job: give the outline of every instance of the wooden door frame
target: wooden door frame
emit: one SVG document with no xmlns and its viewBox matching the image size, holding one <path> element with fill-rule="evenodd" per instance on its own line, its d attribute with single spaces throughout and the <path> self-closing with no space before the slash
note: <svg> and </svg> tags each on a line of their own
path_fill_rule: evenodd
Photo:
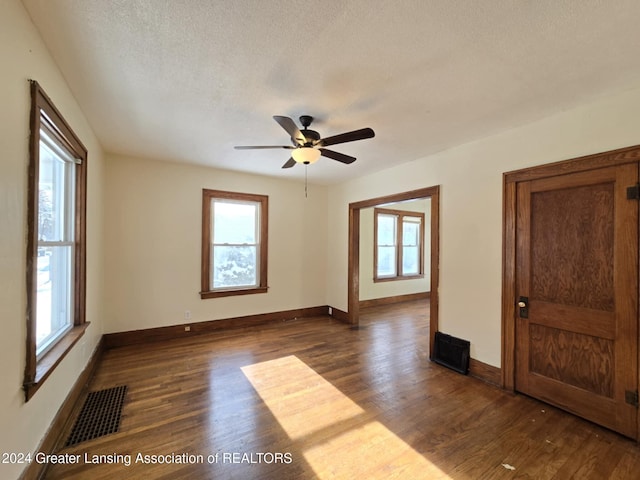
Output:
<svg viewBox="0 0 640 480">
<path fill-rule="evenodd" d="M 517 240 L 516 236 L 517 202 L 516 194 L 517 184 L 520 182 L 626 164 L 640 162 L 640 145 L 590 155 L 510 172 L 503 173 L 503 262 L 502 285 L 502 385 L 505 390 L 515 391 L 515 353 L 516 285 L 516 262 Z M 640 415 L 638 428 L 640 432 Z M 637 384 L 640 385 L 640 377 Z M 640 347 L 640 337 L 638 341 Z"/>
<path fill-rule="evenodd" d="M 430 353 L 433 352 L 435 333 L 438 329 L 438 296 L 439 274 L 439 220 L 440 186 L 434 186 L 351 203 L 349 205 L 348 288 L 348 310 L 347 314 L 348 324 L 359 325 L 359 281 L 360 227 L 360 210 L 364 208 L 373 207 L 381 204 L 395 202 L 427 198 L 431 199 L 431 219 L 430 252 L 431 265 L 430 270 Z"/>
</svg>

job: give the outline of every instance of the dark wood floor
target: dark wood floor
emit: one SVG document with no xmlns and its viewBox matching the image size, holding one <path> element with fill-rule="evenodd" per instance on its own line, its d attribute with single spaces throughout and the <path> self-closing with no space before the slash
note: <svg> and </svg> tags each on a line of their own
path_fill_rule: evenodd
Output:
<svg viewBox="0 0 640 480">
<path fill-rule="evenodd" d="M 411 302 L 363 309 L 360 329 L 352 329 L 327 317 L 305 319 L 107 351 L 91 385 L 91 391 L 126 383 L 128 390 L 120 432 L 59 451 L 80 456 L 78 465 L 52 465 L 47 471 L 47 479 L 283 479 L 430 478 L 473 479 L 528 478 L 533 479 L 606 478 L 637 479 L 640 475 L 640 450 L 635 442 L 527 397 L 511 394 L 428 361 L 428 303 Z M 135 463 L 137 455 L 172 455 L 173 464 Z M 175 463 L 184 459 L 193 463 Z"/>
</svg>

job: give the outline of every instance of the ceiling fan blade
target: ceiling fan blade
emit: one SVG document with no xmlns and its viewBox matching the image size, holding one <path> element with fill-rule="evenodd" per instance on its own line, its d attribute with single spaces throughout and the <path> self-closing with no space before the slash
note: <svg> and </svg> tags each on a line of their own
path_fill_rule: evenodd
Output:
<svg viewBox="0 0 640 480">
<path fill-rule="evenodd" d="M 282 166 L 283 170 L 285 168 L 289 168 L 293 167 L 296 163 L 296 161 L 292 158 L 291 158 Z"/>
<path fill-rule="evenodd" d="M 293 120 L 289 117 L 283 116 L 273 116 L 274 119 L 298 144 L 302 144 L 306 143 L 306 139 L 304 135 L 300 131 Z"/>
<path fill-rule="evenodd" d="M 253 149 L 293 149 L 296 147 L 290 146 L 234 146 L 234 149 L 242 150 Z"/>
<path fill-rule="evenodd" d="M 337 152 L 320 147 L 321 155 L 346 164 L 350 164 L 356 161 L 355 157 L 350 156 Z"/>
<path fill-rule="evenodd" d="M 374 137 L 375 133 L 370 127 L 361 129 L 321 139 L 318 143 L 321 146 L 327 146 L 360 140 Z"/>
</svg>

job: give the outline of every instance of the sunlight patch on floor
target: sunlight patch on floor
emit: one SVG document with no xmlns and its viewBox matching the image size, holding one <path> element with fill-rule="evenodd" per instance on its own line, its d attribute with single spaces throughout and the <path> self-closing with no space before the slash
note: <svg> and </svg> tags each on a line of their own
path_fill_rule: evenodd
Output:
<svg viewBox="0 0 640 480">
<path fill-rule="evenodd" d="M 286 356 L 278 359 L 242 367 L 242 371 L 291 439 L 297 442 L 296 449 L 304 452 L 304 457 L 320 479 L 347 478 L 387 479 L 392 478 L 431 479 L 446 479 L 450 478 L 413 449 L 349 398 L 295 356 Z"/>
<path fill-rule="evenodd" d="M 292 440 L 298 440 L 365 413 L 366 412 L 295 356 L 289 356 L 274 360 L 242 367 L 242 371 Z"/>
</svg>

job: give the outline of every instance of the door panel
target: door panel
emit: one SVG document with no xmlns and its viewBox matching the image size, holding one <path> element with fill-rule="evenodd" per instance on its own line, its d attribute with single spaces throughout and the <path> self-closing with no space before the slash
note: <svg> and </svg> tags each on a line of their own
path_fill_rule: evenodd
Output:
<svg viewBox="0 0 640 480">
<path fill-rule="evenodd" d="M 517 296 L 528 297 L 528 318 L 517 317 L 516 322 L 516 389 L 565 409 L 631 437 L 637 438 L 637 408 L 625 402 L 625 392 L 638 390 L 638 202 L 626 199 L 626 188 L 638 182 L 638 164 L 630 164 L 518 183 L 517 189 L 516 264 Z"/>
<path fill-rule="evenodd" d="M 530 323 L 529 333 L 530 337 L 530 372 L 575 386 L 591 392 L 611 398 L 613 394 L 613 375 L 614 341 Z"/>
<path fill-rule="evenodd" d="M 545 183 L 539 182 L 532 185 L 531 202 L 531 276 L 530 295 L 538 300 L 560 305 L 581 307 L 601 311 L 613 312 L 614 306 L 613 263 L 614 207 L 614 183 L 607 183 L 546 191 L 535 191 Z"/>
</svg>

